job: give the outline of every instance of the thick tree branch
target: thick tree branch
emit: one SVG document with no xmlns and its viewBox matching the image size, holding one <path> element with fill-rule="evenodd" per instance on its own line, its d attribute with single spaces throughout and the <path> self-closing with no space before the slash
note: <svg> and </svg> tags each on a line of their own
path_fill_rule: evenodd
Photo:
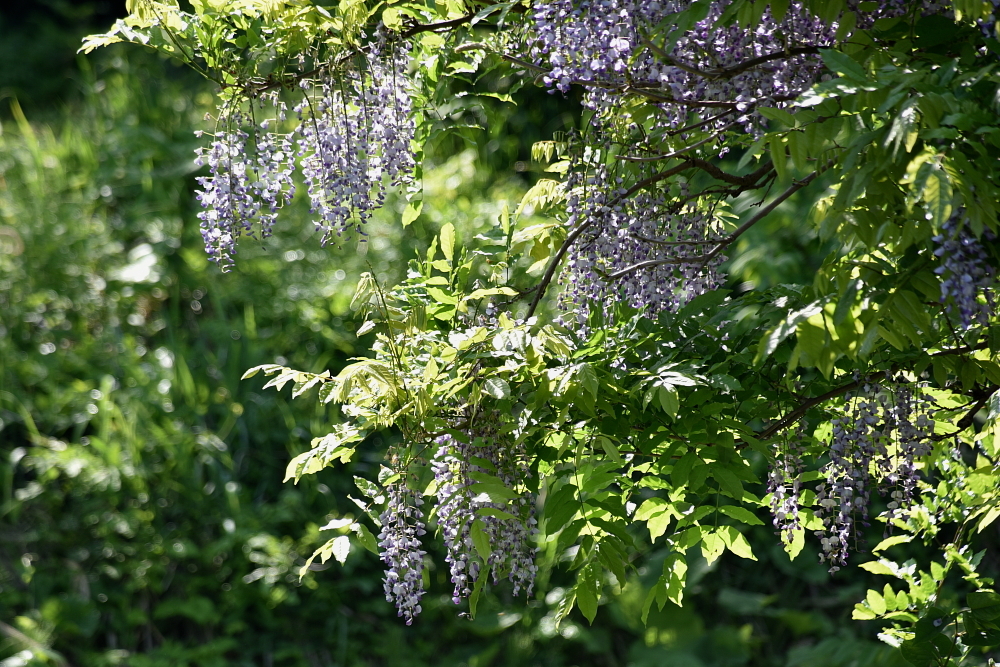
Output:
<svg viewBox="0 0 1000 667">
<path fill-rule="evenodd" d="M 747 60 L 730 67 L 714 70 L 710 70 L 705 74 L 712 78 L 727 78 L 741 73 L 772 60 L 799 55 L 818 54 L 821 47 L 817 46 L 803 46 L 775 52 Z"/>
<path fill-rule="evenodd" d="M 677 158 L 718 138 L 727 131 L 737 124 L 734 122 L 728 124 L 711 135 L 695 143 L 683 148 L 664 155 L 648 156 L 616 156 L 620 159 L 626 161 L 647 162 L 658 161 Z"/>
<path fill-rule="evenodd" d="M 478 14 L 470 14 L 455 19 L 427 24 L 415 24 L 411 26 L 399 33 L 402 38 L 408 38 L 424 32 L 435 32 L 448 30 L 471 22 Z"/>
<path fill-rule="evenodd" d="M 812 408 L 822 403 L 842 395 L 865 384 L 883 379 L 890 371 L 880 371 L 833 389 L 819 396 L 806 400 L 780 420 L 767 428 L 755 437 L 761 440 L 766 440 L 799 420 Z"/>
</svg>

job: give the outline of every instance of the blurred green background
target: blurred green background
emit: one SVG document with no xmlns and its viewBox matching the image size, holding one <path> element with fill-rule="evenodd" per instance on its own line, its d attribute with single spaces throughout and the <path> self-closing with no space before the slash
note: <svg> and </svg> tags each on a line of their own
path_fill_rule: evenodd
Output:
<svg viewBox="0 0 1000 667">
<path fill-rule="evenodd" d="M 724 557 L 711 568 L 694 563 L 683 610 L 669 605 L 642 627 L 643 581 L 655 579 L 663 553 L 650 553 L 621 593 L 606 600 L 593 627 L 575 615 L 558 628 L 553 621 L 567 573 L 545 566 L 539 576 L 542 592 L 526 602 L 502 587 L 490 594 L 475 622 L 457 616 L 444 567 L 431 570 L 424 614 L 407 628 L 382 596 L 380 563 L 369 552 L 353 552 L 344 568 L 332 561 L 299 580 L 298 570 L 315 547 L 330 536 L 317 526 L 351 512 L 352 474 L 372 475 L 385 442 L 375 437 L 353 465 L 282 485 L 285 463 L 329 427 L 331 414 L 238 378 L 252 365 L 276 362 L 307 370 L 337 369 L 372 342 L 357 338 L 348 304 L 359 273 L 371 269 L 385 282 L 395 281 L 407 259 L 449 220 L 466 239 L 495 224 L 503 202 L 514 205 L 536 176 L 529 167 L 530 144 L 571 123 L 575 102 L 527 87 L 517 94 L 522 104 L 449 108 L 485 124 L 486 130 L 438 142 L 428 154 L 424 213 L 404 234 L 396 222 L 403 204 L 393 201 L 370 225 L 366 247 L 320 248 L 302 201 L 297 199 L 270 240 L 243 243 L 234 272 L 224 275 L 206 261 L 195 216 L 194 132 L 213 108 L 213 90 L 191 73 L 138 48 L 115 47 L 85 58 L 74 55 L 81 35 L 103 29 L 124 10 L 123 2 L 62 2 L 46 0 L 0 11 L 0 192 L 0 666 L 51 665 L 211 666 L 552 665 L 715 667 L 749 665 L 830 666 L 903 664 L 874 638 L 877 627 L 850 621 L 850 610 L 869 582 L 860 570 L 845 571 L 833 582 L 809 551 L 792 565 L 777 545 L 754 563 Z M 779 281 L 810 282 L 818 243 L 798 226 L 781 224 L 804 215 L 793 202 L 770 226 L 745 235 L 730 283 L 743 291 Z M 756 544 L 778 543 L 762 526 Z"/>
</svg>

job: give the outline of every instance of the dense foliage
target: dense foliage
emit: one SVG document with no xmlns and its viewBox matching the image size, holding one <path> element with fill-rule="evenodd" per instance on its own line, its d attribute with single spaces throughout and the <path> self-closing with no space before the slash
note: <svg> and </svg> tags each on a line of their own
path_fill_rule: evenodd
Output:
<svg viewBox="0 0 1000 667">
<path fill-rule="evenodd" d="M 515 590 L 531 591 L 539 564 L 563 563 L 575 581 L 552 591 L 556 625 L 576 607 L 588 620 L 656 565 L 638 608 L 642 623 L 683 599 L 690 575 L 727 552 L 752 561 L 769 546 L 758 510 L 770 510 L 778 539 L 793 559 L 812 538 L 835 580 L 848 562 L 887 579 L 856 605 L 854 618 L 877 621 L 883 639 L 913 665 L 976 663 L 1000 642 L 1000 601 L 974 542 L 997 518 L 995 421 L 1000 373 L 993 290 L 996 266 L 998 133 L 995 17 L 990 3 L 714 2 L 340 3 L 336 8 L 297 3 L 205 1 L 186 12 L 171 3 L 135 2 L 132 16 L 87 42 L 86 49 L 124 39 L 151 45 L 188 63 L 222 87 L 216 127 L 202 156 L 211 171 L 200 180 L 201 229 L 210 257 L 230 269 L 240 236 L 267 237 L 300 169 L 321 238 L 367 244 L 367 221 L 396 185 L 409 203 L 401 213 L 404 226 L 423 216 L 422 151 L 460 122 L 446 108 L 461 80 L 463 96 L 507 96 L 526 83 L 581 96 L 583 110 L 574 128 L 532 148 L 532 158 L 557 177 L 539 179 L 514 210 L 501 210 L 495 226 L 474 237 L 446 222 L 398 283 L 369 272 L 360 282 L 352 303 L 376 337 L 370 353 L 337 373 L 300 371 L 285 363 L 259 365 L 275 385 L 340 406 L 337 424 L 288 465 L 289 480 L 347 463 L 389 429 L 395 429 L 379 472 L 357 478 L 359 512 L 331 525 L 341 531 L 314 554 L 347 562 L 352 540 L 382 556 L 385 594 L 409 624 L 421 613 L 433 527 L 442 535 L 455 599 L 475 615 L 486 583 L 510 578 Z M 814 204 L 809 218 L 826 252 L 811 283 L 726 284 L 725 256 L 785 203 L 797 199 Z"/>
</svg>

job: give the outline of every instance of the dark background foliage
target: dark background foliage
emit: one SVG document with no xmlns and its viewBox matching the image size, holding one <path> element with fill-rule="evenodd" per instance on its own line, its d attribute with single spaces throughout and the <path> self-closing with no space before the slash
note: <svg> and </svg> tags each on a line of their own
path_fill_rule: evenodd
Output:
<svg viewBox="0 0 1000 667">
<path fill-rule="evenodd" d="M 438 141 L 428 159 L 428 202 L 420 219 L 404 235 L 395 223 L 396 203 L 372 224 L 365 251 L 320 247 L 299 201 L 271 240 L 244 243 L 235 272 L 223 275 L 203 257 L 194 209 L 193 131 L 212 108 L 214 91 L 195 75 L 137 49 L 114 48 L 85 59 L 74 55 L 79 38 L 125 12 L 118 2 L 5 3 L 0 24 L 0 80 L 0 454 L 0 665 L 435 665 L 834 666 L 903 664 L 893 651 L 873 640 L 878 628 L 850 620 L 851 609 L 869 583 L 866 572 L 851 568 L 832 580 L 809 549 L 792 564 L 777 545 L 754 563 L 724 557 L 712 567 L 693 565 L 684 609 L 669 605 L 642 626 L 643 585 L 655 580 L 663 554 L 650 553 L 620 594 L 606 600 L 593 627 L 575 615 L 558 628 L 552 620 L 568 576 L 557 567 L 541 571 L 543 593 L 525 602 L 497 588 L 474 622 L 460 617 L 449 599 L 446 571 L 433 568 L 424 616 L 407 629 L 381 595 L 381 566 L 371 553 L 352 553 L 344 568 L 332 561 L 299 578 L 304 559 L 329 535 L 311 520 L 352 515 L 353 474 L 373 474 L 384 442 L 373 438 L 364 456 L 338 474 L 327 471 L 295 485 L 281 483 L 286 462 L 329 426 L 333 416 L 238 378 L 251 365 L 276 362 L 304 369 L 335 371 L 359 349 L 348 301 L 358 274 L 370 267 L 385 281 L 395 281 L 403 261 L 447 220 L 469 235 L 494 224 L 500 200 L 515 202 L 531 180 L 530 145 L 570 124 L 576 102 L 528 87 L 514 93 L 520 104 L 454 105 L 446 111 L 487 127 Z M 811 280 L 816 239 L 754 228 L 733 260 L 732 284 L 745 288 Z M 512 82 L 491 81 L 479 84 L 504 93 Z M 803 215 L 792 201 L 784 215 Z"/>
</svg>

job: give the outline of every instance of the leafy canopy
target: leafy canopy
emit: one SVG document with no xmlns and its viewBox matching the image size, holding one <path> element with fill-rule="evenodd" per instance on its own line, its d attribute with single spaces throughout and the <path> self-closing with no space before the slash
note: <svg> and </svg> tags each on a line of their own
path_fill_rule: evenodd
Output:
<svg viewBox="0 0 1000 667">
<path fill-rule="evenodd" d="M 575 606 L 593 621 L 606 588 L 622 587 L 645 554 L 665 552 L 662 576 L 648 592 L 644 608 L 682 603 L 690 559 L 756 558 L 746 534 L 766 508 L 790 557 L 798 556 L 813 532 L 832 571 L 859 557 L 872 518 L 885 528 L 864 569 L 890 579 L 856 607 L 855 618 L 879 620 L 883 637 L 915 665 L 954 664 L 1000 642 L 1000 596 L 979 568 L 974 538 L 1000 515 L 996 480 L 1000 331 L 994 309 L 1000 135 L 996 19 L 990 2 L 628 2 L 342 1 L 334 6 L 277 0 L 198 0 L 185 12 L 176 3 L 135 0 L 128 18 L 85 42 L 85 51 L 124 39 L 179 57 L 220 86 L 219 116 L 204 153 L 211 175 L 201 178 L 202 230 L 212 258 L 227 266 L 242 234 L 266 236 L 272 217 L 303 183 L 325 239 L 361 239 L 369 212 L 398 196 L 403 226 L 421 214 L 420 166 L 424 147 L 456 128 L 456 98 L 516 100 L 521 86 L 539 86 L 583 100 L 576 128 L 532 147 L 532 163 L 545 170 L 514 212 L 503 212 L 492 231 L 472 239 L 448 223 L 398 286 L 362 276 L 353 305 L 376 338 L 370 354 L 333 375 L 267 365 L 248 370 L 274 376 L 268 385 L 339 407 L 340 423 L 288 466 L 288 480 L 351 460 L 357 445 L 378 429 L 399 428 L 403 442 L 388 449 L 378 480 L 358 480 L 360 518 L 350 525 L 358 543 L 386 561 L 385 593 L 409 623 L 420 612 L 422 545 L 434 525 L 447 547 L 456 603 L 467 598 L 471 614 L 490 574 L 531 586 L 534 556 L 566 563 L 577 579 L 559 611 L 563 618 Z M 824 252 L 812 284 L 738 285 L 727 279 L 726 258 L 761 223 L 793 204 L 811 211 L 795 228 L 819 238 Z M 916 540 L 939 546 L 934 561 L 899 563 L 885 556 Z M 344 561 L 350 546 L 341 535 L 316 553 Z"/>
</svg>

